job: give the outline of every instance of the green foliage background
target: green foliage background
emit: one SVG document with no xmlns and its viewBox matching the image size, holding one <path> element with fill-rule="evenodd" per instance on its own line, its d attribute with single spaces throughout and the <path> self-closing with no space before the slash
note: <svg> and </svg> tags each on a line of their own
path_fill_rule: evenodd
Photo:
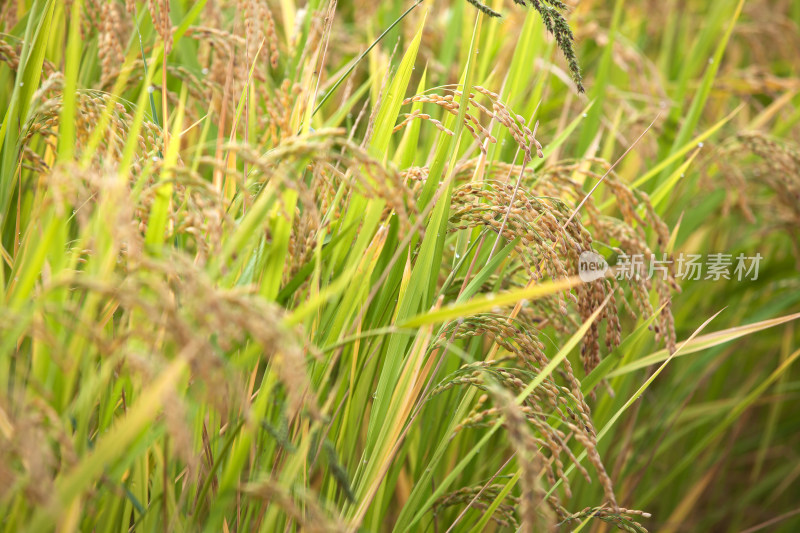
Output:
<svg viewBox="0 0 800 533">
<path fill-rule="evenodd" d="M 513 530 L 796 531 L 800 524 L 800 420 L 797 416 L 800 286 L 800 5 L 792 0 L 489 2 L 479 10 L 465 0 L 401 2 L 259 0 L 221 1 L 8 0 L 0 8 L 0 525 L 2 531 L 460 531 Z M 577 254 L 589 245 L 612 262 L 622 252 L 761 255 L 758 280 L 683 280 L 670 284 L 582 284 L 576 276 Z M 587 91 L 579 93 L 572 45 Z"/>
</svg>

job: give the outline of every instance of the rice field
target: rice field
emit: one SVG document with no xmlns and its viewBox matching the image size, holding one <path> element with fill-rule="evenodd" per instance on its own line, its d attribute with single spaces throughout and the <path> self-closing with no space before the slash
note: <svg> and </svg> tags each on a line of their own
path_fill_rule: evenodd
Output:
<svg viewBox="0 0 800 533">
<path fill-rule="evenodd" d="M 517 532 L 796 532 L 800 526 L 800 369 L 800 3 L 792 0 L 613 0 L 414 0 L 387 2 L 319 0 L 5 0 L 0 12 L 0 532 L 267 532 L 278 531 Z"/>
</svg>

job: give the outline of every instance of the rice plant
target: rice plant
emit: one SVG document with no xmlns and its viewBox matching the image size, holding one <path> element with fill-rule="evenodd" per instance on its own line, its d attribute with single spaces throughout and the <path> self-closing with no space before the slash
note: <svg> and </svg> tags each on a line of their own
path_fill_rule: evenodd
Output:
<svg viewBox="0 0 800 533">
<path fill-rule="evenodd" d="M 797 401 L 800 301 L 800 57 L 800 10 L 792 1 L 691 3 L 522 0 L 407 2 L 229 0 L 12 0 L 0 7 L 0 527 L 2 531 L 753 531 L 795 531 L 800 524 Z"/>
</svg>

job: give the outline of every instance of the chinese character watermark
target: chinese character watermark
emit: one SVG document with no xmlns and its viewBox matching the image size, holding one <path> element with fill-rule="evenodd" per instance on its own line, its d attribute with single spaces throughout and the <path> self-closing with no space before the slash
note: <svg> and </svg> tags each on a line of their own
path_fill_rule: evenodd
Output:
<svg viewBox="0 0 800 533">
<path fill-rule="evenodd" d="M 673 272 L 675 279 L 697 281 L 703 280 L 716 281 L 724 280 L 753 281 L 758 279 L 760 262 L 764 258 L 760 253 L 750 256 L 740 253 L 734 258 L 732 254 L 714 253 L 706 255 L 681 253 L 674 257 L 664 254 L 659 257 L 655 255 L 635 254 L 620 254 L 617 258 L 616 264 L 612 270 L 602 255 L 587 250 L 579 256 L 579 276 L 585 283 L 611 275 L 618 280 L 640 280 L 644 278 L 652 279 L 658 277 L 665 279 Z"/>
</svg>

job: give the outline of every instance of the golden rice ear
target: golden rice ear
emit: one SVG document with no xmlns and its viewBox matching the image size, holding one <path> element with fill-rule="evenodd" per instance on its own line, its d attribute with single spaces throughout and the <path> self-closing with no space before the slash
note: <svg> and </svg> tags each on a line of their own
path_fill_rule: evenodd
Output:
<svg viewBox="0 0 800 533">
<path fill-rule="evenodd" d="M 538 158 L 543 158 L 541 143 L 535 138 L 536 125 L 533 131 L 528 127 L 525 118 L 511 111 L 498 94 L 481 86 L 473 86 L 466 100 L 467 111 L 464 115 L 463 124 L 477 143 L 482 153 L 486 155 L 486 144 L 497 144 L 497 139 L 490 133 L 491 121 L 495 120 L 507 129 L 522 152 L 526 163 L 532 160 L 534 150 Z M 460 111 L 462 91 L 455 89 L 445 90 L 445 95 L 428 92 L 407 98 L 403 102 L 403 106 L 413 103 L 432 104 L 457 117 Z M 430 114 L 416 110 L 402 115 L 404 119 L 393 128 L 395 133 L 415 120 L 423 120 L 431 123 L 438 129 L 449 136 L 454 134 Z"/>
<path fill-rule="evenodd" d="M 152 23 L 164 44 L 164 50 L 167 55 L 171 52 L 173 42 L 172 35 L 172 23 L 170 17 L 170 4 L 169 0 L 148 0 L 147 5 Z"/>
<path fill-rule="evenodd" d="M 101 60 L 102 73 L 101 84 L 102 86 L 110 79 L 118 65 L 122 65 L 124 61 L 124 57 L 121 39 L 119 32 L 122 26 L 122 23 L 117 4 L 112 2 L 108 2 L 103 4 L 100 15 L 101 19 L 101 29 L 98 39 L 98 55 Z"/>
<path fill-rule="evenodd" d="M 530 431 L 525 414 L 520 406 L 515 403 L 513 397 L 505 390 L 491 390 L 505 418 L 504 425 L 507 431 L 509 441 L 516 454 L 518 464 L 521 472 L 520 483 L 522 490 L 520 497 L 520 512 L 522 524 L 521 530 L 525 533 L 532 533 L 536 531 L 546 531 L 552 529 L 555 524 L 555 518 L 552 511 L 548 506 L 544 505 L 547 500 L 547 495 L 540 476 L 545 469 L 545 459 L 539 451 L 538 441 Z"/>
<path fill-rule="evenodd" d="M 777 231 L 784 231 L 788 237 L 797 266 L 800 269 L 800 233 L 796 230 L 800 224 L 800 145 L 773 138 L 759 131 L 740 133 L 732 140 L 722 146 L 718 153 L 717 162 L 723 169 L 723 175 L 730 185 L 726 188 L 729 203 L 735 202 L 751 223 L 757 222 L 756 215 L 766 217 Z M 765 193 L 772 193 L 769 198 L 769 209 L 758 208 L 757 201 Z M 754 155 L 760 159 L 755 165 L 746 161 Z"/>
<path fill-rule="evenodd" d="M 500 495 L 505 485 L 501 483 L 487 484 L 464 487 L 448 493 L 438 498 L 433 504 L 434 518 L 445 512 L 448 507 L 466 508 L 468 506 L 482 509 L 490 507 Z M 492 515 L 491 520 L 499 526 L 518 530 L 520 526 L 516 514 L 520 504 L 520 498 L 510 494 L 503 498 Z"/>
<path fill-rule="evenodd" d="M 108 131 L 113 132 L 104 137 L 90 161 L 96 170 L 106 165 L 114 165 L 120 161 L 128 134 L 135 120 L 126 106 L 107 93 L 94 90 L 79 90 L 74 101 L 78 111 L 75 122 L 76 142 L 78 153 L 86 147 L 97 123 L 97 117 L 102 116 L 108 106 L 112 106 Z M 44 164 L 44 160 L 36 157 L 33 153 L 25 148 L 40 139 L 47 143 L 54 143 L 57 137 L 63 103 L 62 96 L 64 81 L 63 75 L 59 72 L 55 72 L 45 80 L 32 98 L 32 111 L 28 120 L 23 127 L 20 144 L 23 148 L 23 158 L 35 166 Z M 162 141 L 163 132 L 157 125 L 149 121 L 143 121 L 136 137 L 136 149 L 132 165 L 136 174 L 149 162 L 160 164 L 158 158 L 152 159 L 157 153 Z"/>
<path fill-rule="evenodd" d="M 461 340 L 473 337 L 485 337 L 514 357 L 468 364 L 448 376 L 431 392 L 432 397 L 458 386 L 470 386 L 489 391 L 494 384 L 515 395 L 522 393 L 528 384 L 549 362 L 537 331 L 520 320 L 509 320 L 506 315 L 485 313 L 453 322 L 445 327 L 437 345 L 442 346 L 453 340 Z M 565 435 L 557 426 L 569 428 L 571 433 L 580 432 L 579 441 L 583 446 L 596 447 L 596 431 L 591 420 L 590 411 L 569 361 L 565 359 L 557 371 L 558 379 L 550 377 L 543 380 L 540 386 L 534 389 L 520 408 L 538 437 L 537 441 L 541 453 L 547 453 L 548 459 L 542 469 L 551 484 L 558 480 L 565 488 L 566 494 L 570 494 L 570 485 L 565 475 L 563 457 L 568 461 L 589 481 L 590 476 L 565 443 Z M 482 425 L 502 414 L 497 408 L 484 408 L 485 398 L 475 405 L 472 412 L 456 430 Z M 600 478 L 605 480 L 605 470 L 597 455 L 592 462 Z M 552 419 L 559 419 L 560 423 L 553 424 Z M 517 364 L 523 368 L 511 366 Z"/>
</svg>

